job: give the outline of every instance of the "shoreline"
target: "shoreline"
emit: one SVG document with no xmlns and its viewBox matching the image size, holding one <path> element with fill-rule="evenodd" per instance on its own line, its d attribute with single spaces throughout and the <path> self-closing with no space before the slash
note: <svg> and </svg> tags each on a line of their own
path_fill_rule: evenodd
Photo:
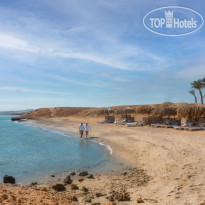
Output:
<svg viewBox="0 0 205 205">
<path fill-rule="evenodd" d="M 76 126 L 75 127 L 71 125 L 66 127 L 65 125 L 62 126 L 64 119 L 60 118 L 40 118 L 38 119 L 32 119 L 26 120 L 22 123 L 33 125 L 40 127 L 44 127 L 48 129 L 50 129 L 62 131 L 70 133 L 80 137 L 79 135 L 78 128 L 78 122 L 80 125 L 80 123 L 79 119 L 78 121 L 68 120 L 68 124 L 71 122 L 76 124 Z M 112 149 L 112 154 L 111 154 L 116 160 L 121 161 L 124 163 L 127 161 L 130 166 L 132 167 L 136 166 L 136 158 L 130 156 L 130 152 L 128 155 L 129 150 L 122 150 L 117 144 L 112 142 L 112 141 L 101 136 L 95 133 L 93 135 L 93 131 L 91 131 L 88 138 L 93 138 L 97 139 L 98 142 L 96 143 L 101 143 L 104 145 L 102 146 L 108 147 L 108 151 L 111 148 L 110 153 Z M 104 126 L 106 126 L 113 125 L 111 124 L 98 124 Z"/>
<path fill-rule="evenodd" d="M 125 201 L 131 205 L 136 204 L 136 200 L 141 196 L 139 195 L 133 196 L 134 192 L 132 194 L 127 190 L 140 187 L 145 186 L 149 183 L 150 179 L 149 177 L 143 169 L 133 167 L 122 159 L 116 154 L 114 149 L 114 153 L 110 154 L 110 157 L 114 159 L 120 165 L 114 170 L 103 171 L 90 172 L 88 170 L 88 176 L 81 177 L 79 173 L 75 171 L 76 175 L 72 176 L 71 172 L 67 172 L 55 173 L 49 176 L 42 178 L 40 178 L 35 181 L 21 184 L 27 188 L 33 188 L 39 190 L 45 190 L 50 193 L 59 194 L 64 197 L 68 195 L 72 202 L 76 196 L 79 205 L 92 204 L 106 204 L 113 201 L 113 200 L 120 204 L 124 204 L 119 197 L 125 196 Z M 38 120 L 29 120 L 22 123 L 24 123 L 48 129 L 57 130 L 74 134 L 78 134 L 78 132 L 72 132 L 72 129 L 60 129 L 60 126 L 56 124 L 58 124 L 59 120 L 51 121 L 47 119 L 42 119 Z M 66 189 L 64 193 L 53 191 L 52 186 L 59 183 L 64 185 Z M 91 137 L 97 138 L 98 142 L 95 143 L 103 143 L 103 146 L 112 146 L 105 144 L 104 139 L 101 139 L 97 136 L 92 135 Z M 67 176 L 71 176 L 72 184 L 70 185 L 65 185 L 64 181 Z M 73 185 L 77 185 L 79 191 L 71 190 Z M 81 191 L 85 188 L 89 190 L 87 193 Z M 94 178 L 89 179 L 90 174 Z M 106 151 L 109 152 L 109 150 Z"/>
<path fill-rule="evenodd" d="M 100 141 L 111 146 L 115 155 L 123 160 L 127 160 L 132 166 L 132 168 L 128 168 L 121 172 L 113 172 L 106 174 L 92 173 L 95 179 L 89 179 L 86 177 L 72 176 L 72 183 L 71 185 L 66 185 L 66 191 L 61 192 L 57 192 L 52 189 L 53 184 L 58 183 L 63 184 L 63 179 L 65 175 L 60 178 L 57 175 L 36 185 L 30 185 L 33 189 L 44 190 L 49 193 L 57 194 L 63 197 L 68 196 L 70 197 L 77 196 L 79 205 L 84 205 L 91 200 L 88 204 L 93 204 L 97 203 L 103 205 L 107 203 L 111 200 L 112 193 L 125 193 L 129 195 L 130 200 L 125 202 L 120 202 L 116 199 L 117 205 L 136 205 L 138 199 L 142 199 L 145 205 L 155 204 L 162 205 L 170 205 L 174 204 L 181 205 L 197 205 L 205 199 L 205 185 L 204 181 L 205 159 L 205 133 L 202 131 L 191 132 L 162 128 L 138 127 L 127 127 L 122 125 L 110 124 L 98 124 L 97 121 L 102 119 L 90 117 L 83 118 L 81 117 L 63 117 L 59 118 L 42 118 L 35 121 L 25 122 L 53 129 L 62 130 L 71 133 L 78 134 L 78 126 L 81 121 L 90 123 L 91 128 L 90 137 L 95 137 Z M 79 189 L 75 190 L 72 189 L 72 184 L 78 185 Z M 84 186 L 90 191 L 85 193 L 82 190 Z M 100 192 L 102 196 L 97 196 Z"/>
<path fill-rule="evenodd" d="M 92 167 L 86 168 L 81 168 L 77 170 L 74 171 L 78 173 L 84 170 L 96 175 L 100 174 L 101 175 L 117 175 L 120 173 L 126 172 L 126 170 L 134 168 L 133 164 L 130 163 L 121 158 L 118 154 L 114 152 L 110 145 L 105 143 L 102 139 L 98 138 L 99 137 L 91 136 L 93 137 L 88 137 L 89 140 L 90 138 L 92 142 L 97 144 L 104 147 L 102 148 L 109 154 L 108 158 L 110 158 L 114 163 L 113 167 L 110 167 L 110 165 L 100 165 L 104 167 L 97 169 L 96 170 Z M 53 172 L 49 174 L 32 179 L 26 181 L 21 183 L 18 183 L 19 185 L 28 186 L 34 182 L 38 182 L 38 185 L 49 184 L 54 183 L 60 180 L 62 181 L 63 179 L 71 173 L 71 171 L 62 171 L 60 172 Z M 59 129 L 57 126 L 53 127 L 53 121 L 49 122 L 51 121 L 46 119 L 37 120 L 33 120 L 29 119 L 22 122 L 19 122 L 27 125 L 36 126 L 44 130 L 55 133 L 60 134 L 58 131 L 62 131 L 63 136 L 64 132 L 69 135 L 69 133 L 73 134 L 73 135 L 77 136 L 80 134 L 77 132 L 71 132 L 71 130 Z M 49 176 L 54 175 L 55 175 L 55 178 Z M 94 165 L 94 167 L 97 166 L 99 165 Z M 107 162 L 110 163 L 112 162 Z"/>
<path fill-rule="evenodd" d="M 188 202 L 194 205 L 205 199 L 205 186 L 203 178 L 205 167 L 205 139 L 203 131 L 190 132 L 186 131 L 179 131 L 170 129 L 143 127 L 127 127 L 122 125 L 110 124 L 98 124 L 97 121 L 102 119 L 92 117 L 63 117 L 59 118 L 50 118 L 38 119 L 38 124 L 55 129 L 58 129 L 76 134 L 78 134 L 78 126 L 82 120 L 82 122 L 88 122 L 91 126 L 90 137 L 96 137 L 102 142 L 111 146 L 114 152 L 119 158 L 129 162 L 132 167 L 137 167 L 144 170 L 149 177 L 150 175 L 150 180 L 146 187 L 142 186 L 140 189 L 132 188 L 129 191 L 145 198 L 149 198 L 151 197 L 159 202 L 158 204 L 184 204 Z M 131 196 L 136 199 L 137 197 Z"/>
<path fill-rule="evenodd" d="M 76 136 L 76 138 L 79 137 L 77 134 L 78 133 L 66 131 L 62 129 L 55 128 L 55 129 L 49 126 L 44 125 L 42 122 L 43 121 L 39 122 L 37 121 L 39 120 L 26 120 L 23 122 L 19 122 L 27 125 L 29 125 L 39 127 L 43 130 L 44 130 L 54 133 L 61 135 L 62 134 L 64 136 L 71 134 Z M 102 146 L 104 146 L 107 151 L 111 156 L 113 153 L 113 151 L 110 145 L 105 144 L 101 141 L 98 140 L 100 139 L 94 140 L 97 138 L 95 137 L 86 137 L 88 138 L 83 137 L 83 139 L 87 139 L 93 141 L 91 142 L 96 143 Z M 63 133 L 60 133 L 61 132 Z"/>
<path fill-rule="evenodd" d="M 105 140 L 95 136 L 90 136 L 89 135 L 88 140 L 91 140 L 92 142 L 97 144 L 103 147 L 103 148 L 107 153 L 111 159 L 113 159 L 116 163 L 117 164 L 121 164 L 119 165 L 123 168 L 119 170 L 123 172 L 125 168 L 134 168 L 134 164 L 131 163 L 131 161 L 126 161 L 126 159 L 122 158 L 115 149 L 112 148 L 112 144 Z M 61 129 L 57 126 L 53 126 L 54 122 L 46 119 L 34 120 L 32 120 L 28 119 L 30 120 L 26 120 L 23 122 L 19 122 L 28 125 L 40 127 L 41 129 L 46 130 L 53 133 L 62 134 L 57 131 L 61 131 L 64 136 L 66 136 L 68 133 L 68 136 L 70 132 L 71 134 L 76 136 L 76 139 L 78 136 L 80 140 L 79 132 L 73 132 L 73 130 L 69 129 Z M 85 136 L 82 140 L 86 140 Z M 99 173 L 104 173 L 104 171 L 100 171 L 101 172 Z M 64 135 L 63 131 L 66 134 Z M 95 172 L 99 172 L 99 171 L 97 171 Z M 57 132 L 55 132 L 56 130 Z"/>
</svg>

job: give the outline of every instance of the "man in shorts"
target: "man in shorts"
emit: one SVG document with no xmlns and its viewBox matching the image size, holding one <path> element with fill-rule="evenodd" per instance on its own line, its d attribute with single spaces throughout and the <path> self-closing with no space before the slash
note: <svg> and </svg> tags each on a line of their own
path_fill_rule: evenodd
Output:
<svg viewBox="0 0 205 205">
<path fill-rule="evenodd" d="M 84 128 L 86 135 L 87 138 L 88 136 L 88 134 L 90 130 L 91 130 L 89 125 L 88 124 L 87 122 L 85 126 L 84 127 Z"/>
<path fill-rule="evenodd" d="M 84 127 L 82 122 L 79 126 L 79 130 L 81 137 L 79 138 L 82 138 L 83 137 Z"/>
</svg>

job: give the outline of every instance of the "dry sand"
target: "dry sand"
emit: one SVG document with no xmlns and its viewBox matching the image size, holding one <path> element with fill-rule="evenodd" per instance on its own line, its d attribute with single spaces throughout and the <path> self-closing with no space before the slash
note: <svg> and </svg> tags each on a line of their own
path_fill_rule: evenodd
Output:
<svg viewBox="0 0 205 205">
<path fill-rule="evenodd" d="M 107 197 L 111 195 L 111 191 L 120 191 L 124 188 L 130 195 L 132 201 L 122 202 L 117 202 L 117 204 L 130 205 L 138 204 L 137 199 L 142 197 L 144 204 L 175 205 L 197 205 L 205 199 L 205 136 L 203 131 L 199 132 L 195 132 L 177 131 L 172 129 L 143 127 L 127 127 L 123 125 L 107 124 L 97 124 L 97 118 L 63 117 L 59 118 L 41 119 L 32 123 L 51 128 L 58 129 L 78 134 L 78 126 L 81 121 L 90 123 L 91 128 L 90 137 L 96 137 L 103 142 L 110 145 L 115 153 L 123 159 L 128 161 L 136 168 L 128 170 L 124 175 L 117 175 L 115 174 L 107 176 L 101 175 L 94 175 L 95 179 L 91 179 L 83 178 L 83 182 L 79 182 L 79 178 L 74 178 L 74 183 L 78 185 L 80 189 L 73 191 L 70 185 L 66 186 L 67 191 L 60 193 L 63 196 L 69 196 L 74 195 L 79 198 L 79 204 L 86 204 L 85 199 L 87 195 L 91 198 L 99 192 L 107 196 L 95 197 L 89 204 L 93 204 L 97 203 L 104 204 L 108 201 Z M 89 189 L 89 194 L 84 194 L 81 189 L 84 186 Z M 49 184 L 41 185 L 41 187 L 46 185 L 48 192 L 52 192 Z"/>
</svg>

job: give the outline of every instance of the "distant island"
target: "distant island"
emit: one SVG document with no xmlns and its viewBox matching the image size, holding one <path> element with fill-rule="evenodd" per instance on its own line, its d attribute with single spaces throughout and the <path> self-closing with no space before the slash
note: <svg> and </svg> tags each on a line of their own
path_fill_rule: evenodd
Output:
<svg viewBox="0 0 205 205">
<path fill-rule="evenodd" d="M 12 111 L 0 111 L 0 115 L 20 115 L 25 114 L 34 110 L 35 109 L 28 109 L 24 110 Z"/>
</svg>

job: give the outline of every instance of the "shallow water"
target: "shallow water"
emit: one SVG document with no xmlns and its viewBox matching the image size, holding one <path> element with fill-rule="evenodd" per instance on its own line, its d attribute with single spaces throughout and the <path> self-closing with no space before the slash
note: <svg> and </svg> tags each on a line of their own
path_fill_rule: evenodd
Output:
<svg viewBox="0 0 205 205">
<path fill-rule="evenodd" d="M 102 144 L 99 144 L 92 139 L 85 139 L 81 140 L 79 137 L 69 133 L 43 128 L 36 126 L 28 125 L 24 123 L 13 122 L 10 120 L 11 116 L 0 116 L 0 182 L 2 182 L 3 176 L 7 174 L 15 177 L 18 184 L 48 175 L 52 173 L 70 171 L 79 171 L 84 169 L 93 171 L 105 169 L 111 169 L 115 164 L 110 155 L 112 151 Z"/>
</svg>

